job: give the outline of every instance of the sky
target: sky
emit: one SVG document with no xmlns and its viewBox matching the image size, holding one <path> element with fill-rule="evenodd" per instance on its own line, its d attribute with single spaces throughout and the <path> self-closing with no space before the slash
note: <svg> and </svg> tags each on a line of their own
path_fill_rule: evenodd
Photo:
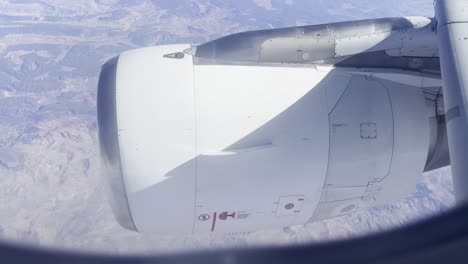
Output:
<svg viewBox="0 0 468 264">
<path fill-rule="evenodd" d="M 377 232 L 416 221 L 446 210 L 454 205 L 450 171 L 446 168 L 418 176 L 417 192 L 396 203 L 355 213 L 338 218 L 284 229 L 263 231 L 241 236 L 160 236 L 140 234 L 122 229 L 114 220 L 105 196 L 105 183 L 100 175 L 96 115 L 96 87 L 100 67 L 105 61 L 126 50 L 155 45 L 181 43 L 199 43 L 240 31 L 383 17 L 433 15 L 432 0 L 404 1 L 400 0 L 362 1 L 320 0 L 177 0 L 150 1 L 146 0 L 84 0 L 80 1 L 58 0 L 0 0 L 0 139 L 0 239 L 40 246 L 117 253 L 156 253 L 208 248 L 248 246 L 270 244 L 280 245 L 337 239 Z"/>
</svg>

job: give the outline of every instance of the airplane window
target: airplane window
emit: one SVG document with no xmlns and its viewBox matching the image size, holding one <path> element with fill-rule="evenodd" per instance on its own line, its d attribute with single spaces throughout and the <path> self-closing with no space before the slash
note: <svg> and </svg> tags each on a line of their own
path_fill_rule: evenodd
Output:
<svg viewBox="0 0 468 264">
<path fill-rule="evenodd" d="M 3 0 L 0 7 L 0 240 L 27 245 L 118 254 L 159 253 L 204 249 L 299 244 L 343 239 L 371 234 L 403 226 L 445 212 L 456 205 L 449 163 L 445 110 L 432 0 L 332 1 L 288 0 L 283 1 L 141 0 L 91 0 L 75 1 L 53 0 Z"/>
</svg>

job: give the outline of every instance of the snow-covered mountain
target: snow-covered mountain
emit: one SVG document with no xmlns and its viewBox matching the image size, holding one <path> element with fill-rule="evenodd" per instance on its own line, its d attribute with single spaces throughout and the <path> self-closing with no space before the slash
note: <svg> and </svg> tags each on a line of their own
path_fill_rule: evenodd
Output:
<svg viewBox="0 0 468 264">
<path fill-rule="evenodd" d="M 105 198 L 103 181 L 99 175 L 96 115 L 96 86 L 100 65 L 108 59 L 125 50 L 150 45 L 174 43 L 198 43 L 224 35 L 245 30 L 311 24 L 362 18 L 411 15 L 432 15 L 432 0 L 403 1 L 399 0 L 358 0 L 354 1 L 336 0 L 153 0 L 82 0 L 78 1 L 60 0 L 0 0 L 0 235 L 3 239 L 49 246 L 118 252 L 165 252 L 185 249 L 252 245 L 297 243 L 347 237 L 375 232 L 414 221 L 445 210 L 454 204 L 450 173 L 447 168 L 421 176 L 416 193 L 395 204 L 368 210 L 334 219 L 281 230 L 264 231 L 242 236 L 218 236 L 180 237 L 143 235 L 123 230 L 114 220 Z"/>
</svg>

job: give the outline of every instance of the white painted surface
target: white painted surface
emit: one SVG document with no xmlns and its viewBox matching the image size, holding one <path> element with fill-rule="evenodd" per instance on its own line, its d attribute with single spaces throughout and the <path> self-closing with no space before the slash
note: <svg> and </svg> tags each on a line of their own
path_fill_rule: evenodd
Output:
<svg viewBox="0 0 468 264">
<path fill-rule="evenodd" d="M 324 188 L 324 189 L 321 201 L 324 202 L 342 201 L 354 198 L 361 198 L 365 192 L 367 188 L 367 186 L 356 187 L 350 186 L 352 187 L 330 187 Z"/>
<path fill-rule="evenodd" d="M 335 48 L 336 56 L 344 56 L 353 55 L 365 52 L 377 51 L 393 49 L 397 49 L 401 47 L 402 39 L 402 33 L 399 31 L 394 31 L 390 32 L 359 35 L 350 37 L 336 39 L 336 46 Z"/>
<path fill-rule="evenodd" d="M 236 232 L 251 231 L 265 228 L 289 226 L 297 222 L 304 222 L 309 218 L 319 201 L 326 173 L 328 146 L 328 122 L 324 78 L 327 75 L 310 68 L 251 67 L 240 66 L 195 66 L 195 83 L 197 92 L 198 140 L 199 153 L 221 152 L 232 149 L 253 148 L 253 151 L 239 152 L 235 155 L 209 156 L 203 155 L 198 157 L 197 168 L 197 215 L 244 211 L 250 212 L 249 217 L 237 220 L 216 221 L 214 232 Z M 304 196 L 301 213 L 277 216 L 275 212 L 279 198 L 285 196 Z M 213 224 L 197 221 L 194 232 L 210 232 Z M 272 146 L 267 148 L 254 148 L 266 145 Z"/>
<path fill-rule="evenodd" d="M 379 82 L 374 80 L 368 80 L 364 77 L 353 77 L 346 90 L 330 116 L 330 156 L 326 186 L 340 187 L 365 186 L 371 181 L 382 179 L 389 173 L 393 149 L 393 123 L 392 108 L 387 88 Z"/>
<path fill-rule="evenodd" d="M 333 71 L 333 75 L 328 78 L 326 93 L 327 95 L 328 113 L 331 113 L 340 99 L 351 80 L 352 75 L 347 72 Z M 323 71 L 327 69 L 321 68 L 320 71 Z M 328 69 L 328 73 L 333 69 Z"/>
<path fill-rule="evenodd" d="M 361 208 L 390 203 L 402 198 L 414 191 L 416 184 L 416 177 L 423 172 L 429 144 L 429 123 L 426 114 L 424 97 L 419 87 L 404 85 L 399 79 L 394 82 L 376 78 L 371 74 L 366 77 L 354 77 L 348 88 L 335 109 L 330 115 L 331 137 L 330 161 L 327 179 L 321 201 L 314 213 L 312 220 L 326 219 L 349 213 Z M 359 139 L 358 131 L 353 131 L 353 126 L 348 124 L 348 120 L 354 120 L 361 123 L 367 117 L 372 124 L 376 120 L 377 137 L 373 139 Z M 333 122 L 346 125 L 337 127 L 333 133 Z M 340 129 L 347 130 L 335 135 Z M 356 87 L 355 91 L 349 88 Z M 358 96 L 360 90 L 362 94 Z"/>
<path fill-rule="evenodd" d="M 398 200 L 415 191 L 416 185 L 416 177 L 422 174 L 427 157 L 429 142 L 429 121 L 426 114 L 425 101 L 422 90 L 417 87 L 408 86 L 388 81 L 380 80 L 388 89 L 392 104 L 394 123 L 394 148 L 392 158 L 392 164 L 390 172 L 383 180 L 375 182 L 369 185 L 368 196 L 378 204 L 387 204 Z M 382 190 L 375 191 L 377 188 Z"/>
<path fill-rule="evenodd" d="M 193 82 L 193 70 L 191 58 L 177 59 L 163 58 L 164 54 L 172 53 L 185 49 L 188 45 L 156 47 L 136 50 L 124 53 L 119 58 L 116 83 L 117 117 L 122 166 L 132 215 L 138 230 L 145 232 L 192 232 L 195 190 L 195 166 L 191 164 L 183 167 L 176 172 L 172 171 L 191 159 L 195 158 L 196 153 L 195 122 L 195 100 Z"/>
<path fill-rule="evenodd" d="M 401 35 L 402 45 L 397 49 L 392 49 L 386 51 L 388 55 L 393 56 L 421 57 L 438 57 L 438 46 L 436 34 L 436 24 L 430 18 L 424 17 L 407 17 L 406 19 L 413 24 L 414 28 L 409 30 L 404 31 Z"/>
<path fill-rule="evenodd" d="M 373 77 L 370 70 L 323 68 L 228 66 L 193 66 L 190 55 L 180 59 L 163 58 L 164 54 L 180 51 L 188 47 L 175 45 L 138 50 L 122 54 L 119 61 L 117 73 L 117 110 L 122 167 L 132 215 L 139 231 L 161 233 L 218 233 L 244 232 L 302 224 L 311 219 L 324 219 L 351 212 L 360 208 L 393 201 L 406 195 L 415 186 L 415 177 L 422 172 L 428 149 L 428 125 L 425 113 L 424 98 L 420 89 Z"/>
</svg>

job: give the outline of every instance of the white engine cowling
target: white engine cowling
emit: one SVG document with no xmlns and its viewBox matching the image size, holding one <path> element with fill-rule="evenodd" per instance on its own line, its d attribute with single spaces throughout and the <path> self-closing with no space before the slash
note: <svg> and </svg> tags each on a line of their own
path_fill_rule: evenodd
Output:
<svg viewBox="0 0 468 264">
<path fill-rule="evenodd" d="M 392 202 L 404 197 L 415 188 L 417 176 L 423 172 L 429 148 L 429 126 L 424 97 L 420 88 L 361 70 L 306 66 L 287 67 L 278 65 L 262 66 L 218 65 L 194 65 L 192 56 L 183 53 L 190 45 L 173 45 L 140 49 L 124 53 L 104 66 L 100 78 L 98 100 L 99 133 L 105 173 L 112 182 L 114 213 L 122 226 L 142 232 L 173 233 L 248 232 L 266 228 L 283 227 L 337 216 L 365 207 Z"/>
</svg>

